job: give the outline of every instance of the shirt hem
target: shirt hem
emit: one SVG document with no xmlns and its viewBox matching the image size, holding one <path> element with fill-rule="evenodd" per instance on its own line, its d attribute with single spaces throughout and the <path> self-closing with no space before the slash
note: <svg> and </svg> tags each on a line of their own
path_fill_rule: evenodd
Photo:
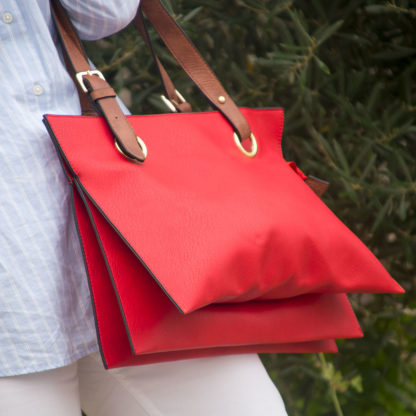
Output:
<svg viewBox="0 0 416 416">
<path fill-rule="evenodd" d="M 70 357 L 61 360 L 51 365 L 36 365 L 22 368 L 22 369 L 3 372 L 0 369 L 0 377 L 9 377 L 41 372 L 51 370 L 69 365 L 82 358 L 99 350 L 98 345 L 95 345 L 87 349 L 77 353 Z"/>
</svg>

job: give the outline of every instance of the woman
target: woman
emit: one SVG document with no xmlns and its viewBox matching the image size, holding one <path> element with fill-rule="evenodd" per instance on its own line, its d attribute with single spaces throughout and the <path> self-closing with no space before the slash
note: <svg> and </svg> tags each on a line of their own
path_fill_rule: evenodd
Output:
<svg viewBox="0 0 416 416">
<path fill-rule="evenodd" d="M 99 355 L 88 285 L 70 203 L 70 192 L 52 144 L 42 123 L 42 115 L 46 113 L 65 114 L 80 114 L 80 108 L 76 89 L 64 66 L 51 16 L 49 0 L 26 1 L 0 1 L 1 81 L 3 104 L 0 119 L 1 140 L 0 145 L 0 283 L 0 414 L 15 415 L 79 415 L 81 406 L 88 416 L 101 415 L 286 415 L 283 402 L 256 355 L 246 355 L 189 360 L 104 371 Z M 62 3 L 83 39 L 92 40 L 108 36 L 126 26 L 136 13 L 139 0 L 63 0 Z"/>
</svg>

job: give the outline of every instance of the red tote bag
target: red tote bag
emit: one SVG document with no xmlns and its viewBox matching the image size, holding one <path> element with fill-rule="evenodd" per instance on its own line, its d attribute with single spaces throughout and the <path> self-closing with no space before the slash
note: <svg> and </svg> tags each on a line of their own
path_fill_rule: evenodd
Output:
<svg viewBox="0 0 416 416">
<path fill-rule="evenodd" d="M 335 351 L 334 338 L 356 337 L 362 335 L 344 293 L 358 292 L 403 292 L 400 287 L 367 248 L 326 206 L 282 156 L 281 143 L 284 112 L 280 109 L 238 109 L 201 58 L 158 1 L 142 0 L 142 8 L 174 56 L 218 111 L 125 117 L 119 108 L 113 91 L 97 71 L 91 71 L 69 23 L 57 7 L 58 25 L 74 77 L 85 91 L 81 96 L 85 113 L 85 97 L 90 97 L 101 116 L 68 116 L 46 115 L 44 120 L 74 190 L 74 204 L 95 307 L 97 326 L 104 360 L 108 367 L 216 354 L 253 351 L 290 352 Z"/>
</svg>

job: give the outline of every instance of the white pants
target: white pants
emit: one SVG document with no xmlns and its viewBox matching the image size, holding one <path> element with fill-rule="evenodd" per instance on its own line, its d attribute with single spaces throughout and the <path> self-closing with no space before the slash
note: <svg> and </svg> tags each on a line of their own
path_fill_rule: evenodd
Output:
<svg viewBox="0 0 416 416">
<path fill-rule="evenodd" d="M 88 356 L 69 366 L 38 373 L 0 378 L 0 415 L 15 416 L 80 416 L 82 408 L 88 416 L 261 416 L 287 416 L 284 405 L 279 393 L 268 376 L 257 355 L 252 354 L 215 357 L 180 361 L 109 370 L 104 369 L 100 356 L 96 353 Z"/>
</svg>

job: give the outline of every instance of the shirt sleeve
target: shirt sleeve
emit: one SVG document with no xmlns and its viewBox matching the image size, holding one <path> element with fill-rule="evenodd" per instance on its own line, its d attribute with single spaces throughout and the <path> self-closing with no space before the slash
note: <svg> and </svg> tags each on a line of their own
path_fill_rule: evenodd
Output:
<svg viewBox="0 0 416 416">
<path fill-rule="evenodd" d="M 120 30 L 129 24 L 136 14 L 140 0 L 77 0 L 61 0 L 62 4 L 67 11 L 71 19 L 79 34 L 81 39 L 86 40 L 96 40 L 110 35 Z"/>
</svg>

